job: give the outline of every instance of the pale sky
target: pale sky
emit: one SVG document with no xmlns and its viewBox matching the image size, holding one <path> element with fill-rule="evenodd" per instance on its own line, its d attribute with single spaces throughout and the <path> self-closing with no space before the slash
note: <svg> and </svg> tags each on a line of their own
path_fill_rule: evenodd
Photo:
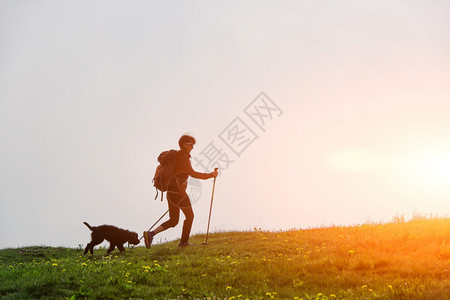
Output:
<svg viewBox="0 0 450 300">
<path fill-rule="evenodd" d="M 388 221 L 398 214 L 410 218 L 415 214 L 450 215 L 450 1 L 147 1 L 0 1 L 0 248 L 39 245 L 76 247 L 89 241 L 89 231 L 81 222 L 86 221 L 92 225 L 110 224 L 142 233 L 167 210 L 166 202 L 154 201 L 155 191 L 151 183 L 159 152 L 177 147 L 178 138 L 185 133 L 192 133 L 198 141 L 191 155 L 199 159 L 212 145 L 219 150 L 223 169 L 216 183 L 211 231 L 250 230 L 256 227 L 266 230 L 282 230 Z M 201 181 L 201 197 L 194 202 L 195 217 L 192 233 L 206 233 L 213 180 Z M 179 239 L 183 217 L 178 226 L 157 236 L 157 241 Z M 257 105 L 265 125 L 261 127 L 246 114 Z M 264 110 L 263 99 L 273 110 Z M 234 129 L 242 134 L 230 136 Z M 224 158 L 232 162 L 225 167 Z"/>
</svg>

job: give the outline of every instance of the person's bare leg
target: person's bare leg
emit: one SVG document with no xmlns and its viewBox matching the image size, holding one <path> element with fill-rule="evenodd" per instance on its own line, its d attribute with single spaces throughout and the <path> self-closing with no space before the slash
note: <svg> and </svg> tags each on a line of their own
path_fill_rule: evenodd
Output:
<svg viewBox="0 0 450 300">
<path fill-rule="evenodd" d="M 161 226 L 160 226 L 158 227 L 153 231 L 154 235 L 155 235 L 165 230 L 166 229 Z"/>
</svg>

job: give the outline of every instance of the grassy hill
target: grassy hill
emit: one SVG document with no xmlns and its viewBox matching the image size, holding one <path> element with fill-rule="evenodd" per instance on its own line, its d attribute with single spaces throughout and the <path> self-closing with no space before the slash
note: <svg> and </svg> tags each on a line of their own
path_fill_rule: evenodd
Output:
<svg viewBox="0 0 450 300">
<path fill-rule="evenodd" d="M 113 299 L 188 299 L 192 298 L 231 299 L 433 299 L 450 299 L 450 218 L 418 219 L 406 222 L 398 218 L 391 223 L 366 225 L 350 227 L 336 227 L 280 232 L 267 232 L 256 229 L 252 232 L 229 232 L 210 235 L 209 244 L 186 248 L 177 248 L 177 242 L 156 245 L 150 250 L 140 247 L 120 253 L 116 250 L 110 256 L 106 256 L 106 249 L 95 249 L 94 256 L 83 255 L 81 249 L 38 247 L 0 250 L 0 298 L 5 299 L 39 298 L 80 299 L 84 298 Z M 201 244 L 206 237 L 199 235 L 191 238 L 191 242 Z"/>
</svg>

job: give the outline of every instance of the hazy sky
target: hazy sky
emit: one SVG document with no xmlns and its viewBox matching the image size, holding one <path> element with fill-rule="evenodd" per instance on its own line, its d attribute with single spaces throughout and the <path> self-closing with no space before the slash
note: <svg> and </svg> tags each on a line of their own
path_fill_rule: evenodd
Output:
<svg viewBox="0 0 450 300">
<path fill-rule="evenodd" d="M 0 0 L 0 247 L 43 245 L 76 247 L 89 241 L 89 231 L 81 222 L 86 221 L 92 225 L 111 224 L 142 233 L 168 209 L 166 202 L 154 201 L 155 191 L 151 182 L 159 152 L 177 147 L 178 138 L 185 133 L 191 133 L 198 139 L 192 156 L 207 162 L 206 157 L 214 154 L 223 169 L 216 185 L 211 225 L 212 231 L 265 229 L 272 230 L 389 221 L 396 215 L 431 214 L 447 217 L 450 212 L 450 1 L 147 1 L 14 1 Z M 206 233 L 212 181 L 201 181 L 201 197 L 195 200 L 193 233 Z M 177 239 L 181 235 L 182 219 L 178 226 L 159 235 L 157 241 Z M 200 182 L 191 182 L 193 192 Z M 193 159 L 194 169 L 202 170 Z"/>
</svg>

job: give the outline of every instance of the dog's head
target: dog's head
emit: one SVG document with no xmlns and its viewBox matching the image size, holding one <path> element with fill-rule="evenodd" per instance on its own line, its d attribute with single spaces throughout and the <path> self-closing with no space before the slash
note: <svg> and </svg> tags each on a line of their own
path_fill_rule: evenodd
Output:
<svg viewBox="0 0 450 300">
<path fill-rule="evenodd" d="M 140 241 L 138 237 L 138 234 L 135 232 L 131 232 L 130 230 L 128 238 L 128 243 L 131 244 L 136 245 L 140 243 Z"/>
</svg>

